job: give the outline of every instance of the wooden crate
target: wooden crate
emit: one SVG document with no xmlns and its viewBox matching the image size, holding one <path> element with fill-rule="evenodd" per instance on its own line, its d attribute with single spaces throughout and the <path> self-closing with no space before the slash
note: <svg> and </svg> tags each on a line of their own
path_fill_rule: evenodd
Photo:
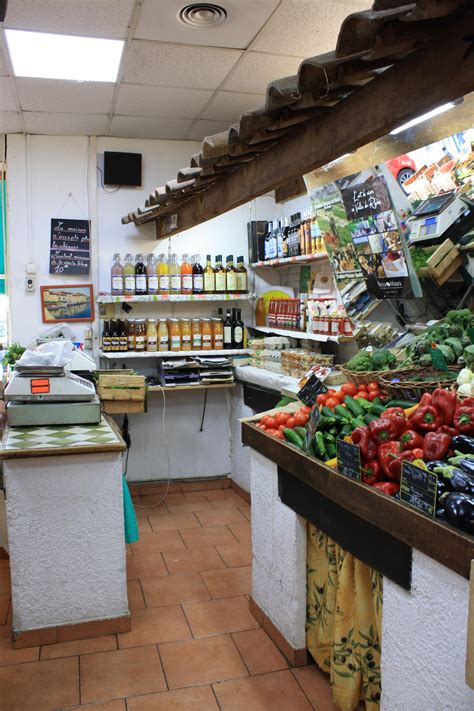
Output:
<svg viewBox="0 0 474 711">
<path fill-rule="evenodd" d="M 112 414 L 141 412 L 145 412 L 145 377 L 141 375 L 124 374 L 122 370 L 120 373 L 100 373 L 98 381 L 97 392 L 103 402 L 105 412 Z"/>
</svg>

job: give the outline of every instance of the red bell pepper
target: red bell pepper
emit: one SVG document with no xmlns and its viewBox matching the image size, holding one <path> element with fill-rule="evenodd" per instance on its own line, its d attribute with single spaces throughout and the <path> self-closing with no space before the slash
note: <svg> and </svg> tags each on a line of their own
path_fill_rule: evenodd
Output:
<svg viewBox="0 0 474 711">
<path fill-rule="evenodd" d="M 458 405 L 455 411 L 453 421 L 454 427 L 458 429 L 460 433 L 470 436 L 474 436 L 474 407 L 463 405 Z"/>
<path fill-rule="evenodd" d="M 437 410 L 441 419 L 441 424 L 448 425 L 452 424 L 454 413 L 456 408 L 457 400 L 456 392 L 453 390 L 448 390 L 441 388 L 436 388 L 432 394 L 432 404 Z"/>
<path fill-rule="evenodd" d="M 435 431 L 438 433 L 442 433 L 450 435 L 452 437 L 456 436 L 460 433 L 459 432 L 456 428 L 446 425 L 442 425 Z"/>
<path fill-rule="evenodd" d="M 430 461 L 437 460 L 443 460 L 449 450 L 451 442 L 451 436 L 448 434 L 437 432 L 429 432 L 425 435 L 423 447 L 423 459 Z"/>
<path fill-rule="evenodd" d="M 377 489 L 381 492 L 388 495 L 393 496 L 399 492 L 400 488 L 399 484 L 392 482 L 377 482 L 373 484 L 373 487 Z"/>
<path fill-rule="evenodd" d="M 379 444 L 397 439 L 398 435 L 396 426 L 392 420 L 383 415 L 380 419 L 371 421 L 369 424 L 370 433 L 373 439 Z"/>
<path fill-rule="evenodd" d="M 401 451 L 401 447 L 400 442 L 390 441 L 382 444 L 378 447 L 378 460 L 386 476 L 389 476 L 389 466 L 392 461 L 397 458 Z"/>
<path fill-rule="evenodd" d="M 407 420 L 403 409 L 399 407 L 392 407 L 394 408 L 389 408 L 384 412 L 382 416 L 384 419 L 388 419 L 393 422 L 395 426 L 398 438 L 408 427 Z"/>
<path fill-rule="evenodd" d="M 430 393 L 424 393 L 421 398 L 419 402 L 419 406 L 433 405 L 432 404 L 432 397 Z"/>
<path fill-rule="evenodd" d="M 388 478 L 395 481 L 400 481 L 401 474 L 402 470 L 403 461 L 407 461 L 411 462 L 417 459 L 420 459 L 423 455 L 423 450 L 416 448 L 412 450 L 406 450 L 401 453 L 394 459 L 389 463 L 388 468 Z"/>
<path fill-rule="evenodd" d="M 418 431 L 424 432 L 433 431 L 437 429 L 442 424 L 437 410 L 433 406 L 427 405 L 420 405 L 412 414 L 409 419 L 409 425 Z"/>
<path fill-rule="evenodd" d="M 375 459 L 377 456 L 377 446 L 370 434 L 369 428 L 367 427 L 358 427 L 352 431 L 351 438 L 353 443 L 359 446 L 362 458 L 366 461 Z"/>
<path fill-rule="evenodd" d="M 400 437 L 400 442 L 404 450 L 409 450 L 417 448 L 423 448 L 423 442 L 424 440 L 422 435 L 418 433 L 413 430 L 406 430 Z"/>
<path fill-rule="evenodd" d="M 380 480 L 382 475 L 382 472 L 380 464 L 377 460 L 369 460 L 366 464 L 362 471 L 362 479 L 363 483 L 371 485 Z"/>
</svg>

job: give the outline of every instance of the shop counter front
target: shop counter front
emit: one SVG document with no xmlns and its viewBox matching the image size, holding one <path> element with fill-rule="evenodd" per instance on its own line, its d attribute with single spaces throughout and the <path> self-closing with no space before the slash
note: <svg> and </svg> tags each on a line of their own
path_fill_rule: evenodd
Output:
<svg viewBox="0 0 474 711">
<path fill-rule="evenodd" d="M 250 448 L 253 563 L 252 595 L 250 601 L 252 611 L 294 665 L 305 664 L 310 642 L 312 620 L 307 615 L 307 602 L 326 609 L 328 589 L 323 583 L 315 592 L 315 600 L 307 599 L 307 584 L 312 583 L 314 556 L 310 542 L 317 532 L 339 550 L 345 551 L 382 576 L 383 600 L 380 635 L 381 657 L 381 700 L 373 702 L 383 711 L 406 710 L 458 709 L 474 707 L 472 656 L 468 652 L 467 637 L 471 563 L 474 559 L 474 538 L 343 475 L 308 456 L 283 441 L 273 438 L 248 421 L 242 423 L 242 442 Z"/>
<path fill-rule="evenodd" d="M 16 648 L 64 641 L 128 630 L 130 626 L 127 594 L 122 482 L 122 454 L 126 447 L 115 424 L 103 415 L 100 424 L 44 427 L 7 427 L 4 433 L 0 453 L 3 463 L 7 526 L 10 562 L 13 617 L 13 644 Z"/>
</svg>

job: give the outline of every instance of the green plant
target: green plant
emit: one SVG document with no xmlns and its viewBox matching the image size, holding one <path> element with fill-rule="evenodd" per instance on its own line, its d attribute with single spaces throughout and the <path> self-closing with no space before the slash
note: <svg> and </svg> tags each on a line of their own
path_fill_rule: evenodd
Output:
<svg viewBox="0 0 474 711">
<path fill-rule="evenodd" d="M 4 366 L 9 365 L 13 366 L 16 362 L 27 349 L 18 343 L 13 343 L 5 350 L 3 360 L 2 362 Z"/>
</svg>

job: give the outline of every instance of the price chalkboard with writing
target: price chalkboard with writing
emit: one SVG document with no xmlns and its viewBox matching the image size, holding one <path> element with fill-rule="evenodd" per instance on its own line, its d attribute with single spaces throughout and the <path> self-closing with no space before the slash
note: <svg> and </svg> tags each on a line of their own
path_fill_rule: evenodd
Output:
<svg viewBox="0 0 474 711">
<path fill-rule="evenodd" d="M 430 517 L 434 517 L 436 504 L 437 490 L 437 474 L 421 468 L 409 462 L 405 461 L 403 463 L 400 484 L 400 500 Z"/>
<path fill-rule="evenodd" d="M 88 220 L 57 219 L 51 219 L 50 261 L 49 273 L 65 276 L 89 275 L 90 270 L 90 224 Z"/>
<path fill-rule="evenodd" d="M 311 407 L 315 404 L 317 396 L 321 393 L 327 393 L 327 388 L 319 378 L 314 373 L 308 379 L 304 386 L 298 391 L 298 398 L 305 406 Z"/>
<path fill-rule="evenodd" d="M 361 463 L 359 447 L 349 442 L 347 442 L 339 438 L 336 442 L 337 457 L 338 463 L 338 471 L 346 476 L 359 481 L 361 480 Z"/>
</svg>

